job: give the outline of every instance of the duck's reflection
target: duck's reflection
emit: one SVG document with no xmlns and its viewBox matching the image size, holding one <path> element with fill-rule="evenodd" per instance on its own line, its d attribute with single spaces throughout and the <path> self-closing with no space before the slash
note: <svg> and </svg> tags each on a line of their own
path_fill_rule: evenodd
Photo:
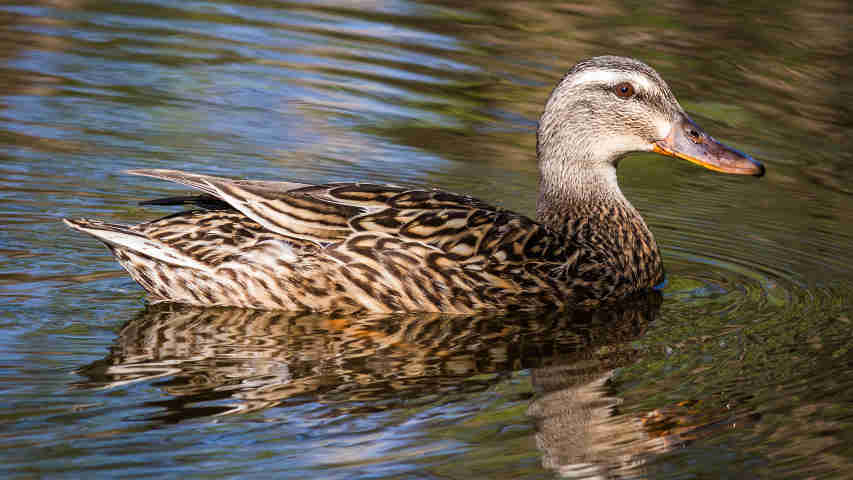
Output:
<svg viewBox="0 0 853 480">
<path fill-rule="evenodd" d="M 482 391 L 513 371 L 530 369 L 536 393 L 528 412 L 538 422 L 537 439 L 546 466 L 566 475 L 613 471 L 637 462 L 639 452 L 616 448 L 620 441 L 627 446 L 648 435 L 641 422 L 612 415 L 617 402 L 605 385 L 614 368 L 630 364 L 637 353 L 629 344 L 641 334 L 660 308 L 660 296 L 653 296 L 615 307 L 593 311 L 501 315 L 451 316 L 434 314 L 378 315 L 335 317 L 303 313 L 257 311 L 234 309 L 203 309 L 172 305 L 152 305 L 123 327 L 109 356 L 79 369 L 87 379 L 77 387 L 104 388 L 151 380 L 172 398 L 157 404 L 165 410 L 156 417 L 171 422 L 199 416 L 228 414 L 310 402 L 335 404 L 337 412 L 365 412 L 432 402 L 438 397 Z"/>
</svg>

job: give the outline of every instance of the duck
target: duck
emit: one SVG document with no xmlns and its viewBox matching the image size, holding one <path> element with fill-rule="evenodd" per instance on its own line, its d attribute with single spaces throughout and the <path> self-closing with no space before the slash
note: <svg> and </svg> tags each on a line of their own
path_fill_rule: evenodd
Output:
<svg viewBox="0 0 853 480">
<path fill-rule="evenodd" d="M 666 281 L 660 250 L 650 229 L 619 188 L 616 171 L 621 159 L 634 152 L 653 152 L 691 162 L 716 172 L 761 177 L 766 168 L 750 156 L 711 137 L 689 117 L 659 73 L 640 60 L 615 56 L 600 56 L 579 61 L 561 79 L 548 98 L 538 124 L 536 149 L 539 177 L 535 219 L 465 195 L 437 189 L 354 182 L 310 184 L 281 181 L 240 180 L 168 169 L 138 169 L 125 172 L 177 183 L 199 191 L 195 194 L 145 201 L 141 205 L 184 206 L 186 210 L 135 226 L 82 218 L 62 220 L 71 228 L 92 235 L 106 245 L 123 268 L 148 294 L 151 302 L 175 302 L 192 305 L 339 313 L 370 312 L 436 312 L 466 315 L 475 312 L 595 307 L 655 291 Z"/>
</svg>

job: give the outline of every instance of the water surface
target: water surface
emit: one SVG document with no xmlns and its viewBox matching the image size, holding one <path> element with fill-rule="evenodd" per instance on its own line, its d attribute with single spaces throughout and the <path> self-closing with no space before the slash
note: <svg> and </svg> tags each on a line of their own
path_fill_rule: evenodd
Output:
<svg viewBox="0 0 853 480">
<path fill-rule="evenodd" d="M 853 470 L 853 359 L 850 350 L 853 321 L 853 192 L 849 6 L 843 1 L 753 3 L 747 6 L 692 1 L 575 3 L 413 2 L 188 2 L 70 0 L 0 3 L 0 396 L 0 472 L 7 478 L 57 477 L 518 478 L 588 477 L 635 478 L 850 478 Z M 620 164 L 620 184 L 656 234 L 670 277 L 662 296 L 613 310 L 556 315 L 459 317 L 412 315 L 342 317 L 147 306 L 142 293 L 97 241 L 69 231 L 57 220 L 81 215 L 130 224 L 160 215 L 137 201 L 182 192 L 179 186 L 119 174 L 124 168 L 176 168 L 227 176 L 320 182 L 363 179 L 465 192 L 532 216 L 537 182 L 534 130 L 541 108 L 554 85 L 575 61 L 598 53 L 636 56 L 657 68 L 693 117 L 713 135 L 765 162 L 769 173 L 762 179 L 722 176 L 673 159 L 636 154 Z"/>
</svg>

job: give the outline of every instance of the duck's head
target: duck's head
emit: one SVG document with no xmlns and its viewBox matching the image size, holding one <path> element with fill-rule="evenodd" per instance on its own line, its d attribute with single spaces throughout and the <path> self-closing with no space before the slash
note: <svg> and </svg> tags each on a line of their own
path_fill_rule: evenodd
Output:
<svg viewBox="0 0 853 480">
<path fill-rule="evenodd" d="M 748 155 L 718 142 L 694 123 L 679 104 L 666 83 L 651 67 L 637 60 L 622 57 L 602 56 L 582 61 L 573 67 L 552 92 L 542 116 L 537 134 L 537 144 L 543 181 L 566 185 L 574 184 L 578 188 L 599 178 L 615 185 L 615 168 L 621 158 L 631 152 L 654 152 L 686 160 L 719 172 L 762 176 L 765 168 Z"/>
</svg>

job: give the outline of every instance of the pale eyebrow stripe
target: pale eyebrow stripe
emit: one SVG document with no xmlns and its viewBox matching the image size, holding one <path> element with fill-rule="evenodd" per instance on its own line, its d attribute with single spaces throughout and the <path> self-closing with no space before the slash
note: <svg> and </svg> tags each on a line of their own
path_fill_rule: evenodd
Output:
<svg viewBox="0 0 853 480">
<path fill-rule="evenodd" d="M 573 86 L 585 83 L 598 83 L 613 84 L 618 80 L 624 79 L 626 76 L 630 77 L 630 81 L 641 88 L 646 91 L 652 90 L 651 82 L 644 76 L 635 74 L 630 72 L 604 70 L 597 69 L 579 73 L 573 77 L 570 85 Z"/>
</svg>

